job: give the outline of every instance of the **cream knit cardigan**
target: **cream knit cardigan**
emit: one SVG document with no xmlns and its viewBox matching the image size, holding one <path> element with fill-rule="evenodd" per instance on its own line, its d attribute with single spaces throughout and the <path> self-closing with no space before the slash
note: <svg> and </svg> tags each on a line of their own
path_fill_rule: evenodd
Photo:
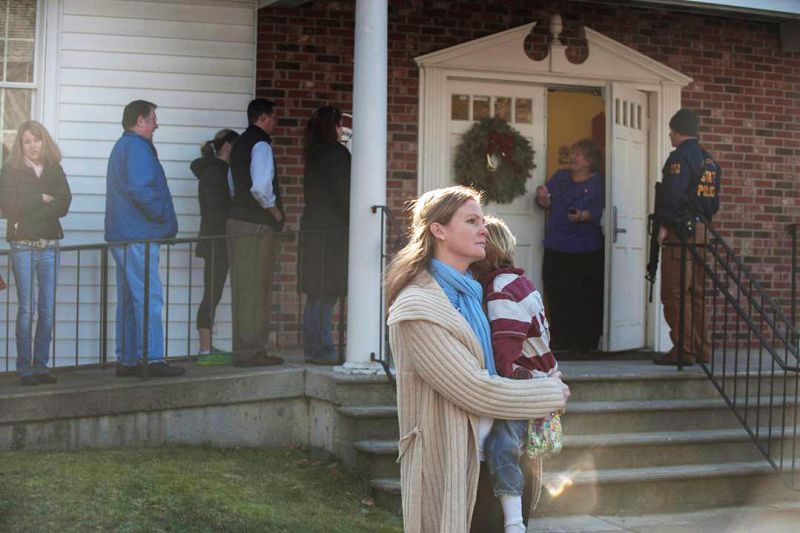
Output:
<svg viewBox="0 0 800 533">
<path fill-rule="evenodd" d="M 388 318 L 390 346 L 395 359 L 398 390 L 397 395 L 400 432 L 399 451 L 404 529 L 411 533 L 467 533 L 475 503 L 479 472 L 477 425 L 479 416 L 524 420 L 544 417 L 565 406 L 560 383 L 555 379 L 515 380 L 490 375 L 485 371 L 481 345 L 466 320 L 452 305 L 430 274 L 426 271 L 400 293 L 390 308 Z"/>
</svg>

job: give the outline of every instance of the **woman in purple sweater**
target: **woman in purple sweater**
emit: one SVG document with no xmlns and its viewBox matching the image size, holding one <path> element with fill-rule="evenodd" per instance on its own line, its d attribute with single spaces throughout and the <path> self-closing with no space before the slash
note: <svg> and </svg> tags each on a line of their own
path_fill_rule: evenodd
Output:
<svg viewBox="0 0 800 533">
<path fill-rule="evenodd" d="M 588 351 L 597 349 L 603 322 L 603 293 L 604 243 L 600 222 L 605 204 L 603 177 L 599 173 L 602 158 L 598 147 L 589 139 L 583 139 L 572 145 L 572 162 L 570 168 L 557 171 L 545 185 L 537 188 L 536 202 L 539 207 L 548 211 L 544 244 L 543 280 L 550 320 L 553 349 Z"/>
</svg>

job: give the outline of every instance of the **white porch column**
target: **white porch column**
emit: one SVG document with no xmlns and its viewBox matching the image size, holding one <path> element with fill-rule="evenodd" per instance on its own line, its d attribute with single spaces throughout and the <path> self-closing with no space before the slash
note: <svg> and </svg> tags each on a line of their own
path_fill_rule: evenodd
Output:
<svg viewBox="0 0 800 533">
<path fill-rule="evenodd" d="M 380 365 L 370 362 L 370 355 L 380 353 L 381 328 L 384 321 L 384 309 L 380 300 L 381 268 L 381 212 L 372 213 L 371 206 L 386 205 L 387 104 L 387 74 L 388 0 L 356 0 L 353 100 L 353 127 L 349 239 L 347 335 L 346 363 L 338 370 L 355 373 L 381 371 Z"/>
</svg>

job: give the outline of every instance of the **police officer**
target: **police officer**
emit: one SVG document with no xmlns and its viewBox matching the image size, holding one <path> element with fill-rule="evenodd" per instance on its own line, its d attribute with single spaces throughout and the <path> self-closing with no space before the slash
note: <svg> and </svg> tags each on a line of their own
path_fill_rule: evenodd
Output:
<svg viewBox="0 0 800 533">
<path fill-rule="evenodd" d="M 693 260 L 690 252 L 686 250 L 685 275 L 683 288 L 680 281 L 681 271 L 680 251 L 681 233 L 694 244 L 703 245 L 705 241 L 705 228 L 698 215 L 711 216 L 717 209 L 709 209 L 704 203 L 711 197 L 718 206 L 717 193 L 714 182 L 707 184 L 697 181 L 704 174 L 704 165 L 707 155 L 697 141 L 698 119 L 692 109 L 682 108 L 669 121 L 671 145 L 675 148 L 670 154 L 662 169 L 662 189 L 660 205 L 656 206 L 662 221 L 657 241 L 662 245 L 661 276 L 661 297 L 673 347 L 668 353 L 655 357 L 653 362 L 658 365 L 677 365 L 679 359 L 680 333 L 680 303 L 681 291 L 685 292 L 684 311 L 683 353 L 682 360 L 683 366 L 692 366 L 698 358 L 701 362 L 708 362 L 710 355 L 710 336 L 703 303 L 704 271 L 701 264 Z M 698 185 L 706 189 L 698 191 Z"/>
</svg>

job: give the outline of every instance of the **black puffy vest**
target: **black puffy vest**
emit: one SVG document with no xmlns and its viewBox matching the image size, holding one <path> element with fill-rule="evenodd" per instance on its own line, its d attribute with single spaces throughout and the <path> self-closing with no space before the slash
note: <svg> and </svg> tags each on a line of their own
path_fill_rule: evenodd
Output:
<svg viewBox="0 0 800 533">
<path fill-rule="evenodd" d="M 231 152 L 230 165 L 234 188 L 229 218 L 259 224 L 267 225 L 279 232 L 282 228 L 285 215 L 280 223 L 265 209 L 261 206 L 251 194 L 252 178 L 250 171 L 252 149 L 259 142 L 272 143 L 269 135 L 257 126 L 250 124 L 244 132 L 235 142 Z M 284 214 L 276 165 L 273 156 L 273 164 L 275 171 L 272 185 L 276 200 L 276 207 Z"/>
</svg>

